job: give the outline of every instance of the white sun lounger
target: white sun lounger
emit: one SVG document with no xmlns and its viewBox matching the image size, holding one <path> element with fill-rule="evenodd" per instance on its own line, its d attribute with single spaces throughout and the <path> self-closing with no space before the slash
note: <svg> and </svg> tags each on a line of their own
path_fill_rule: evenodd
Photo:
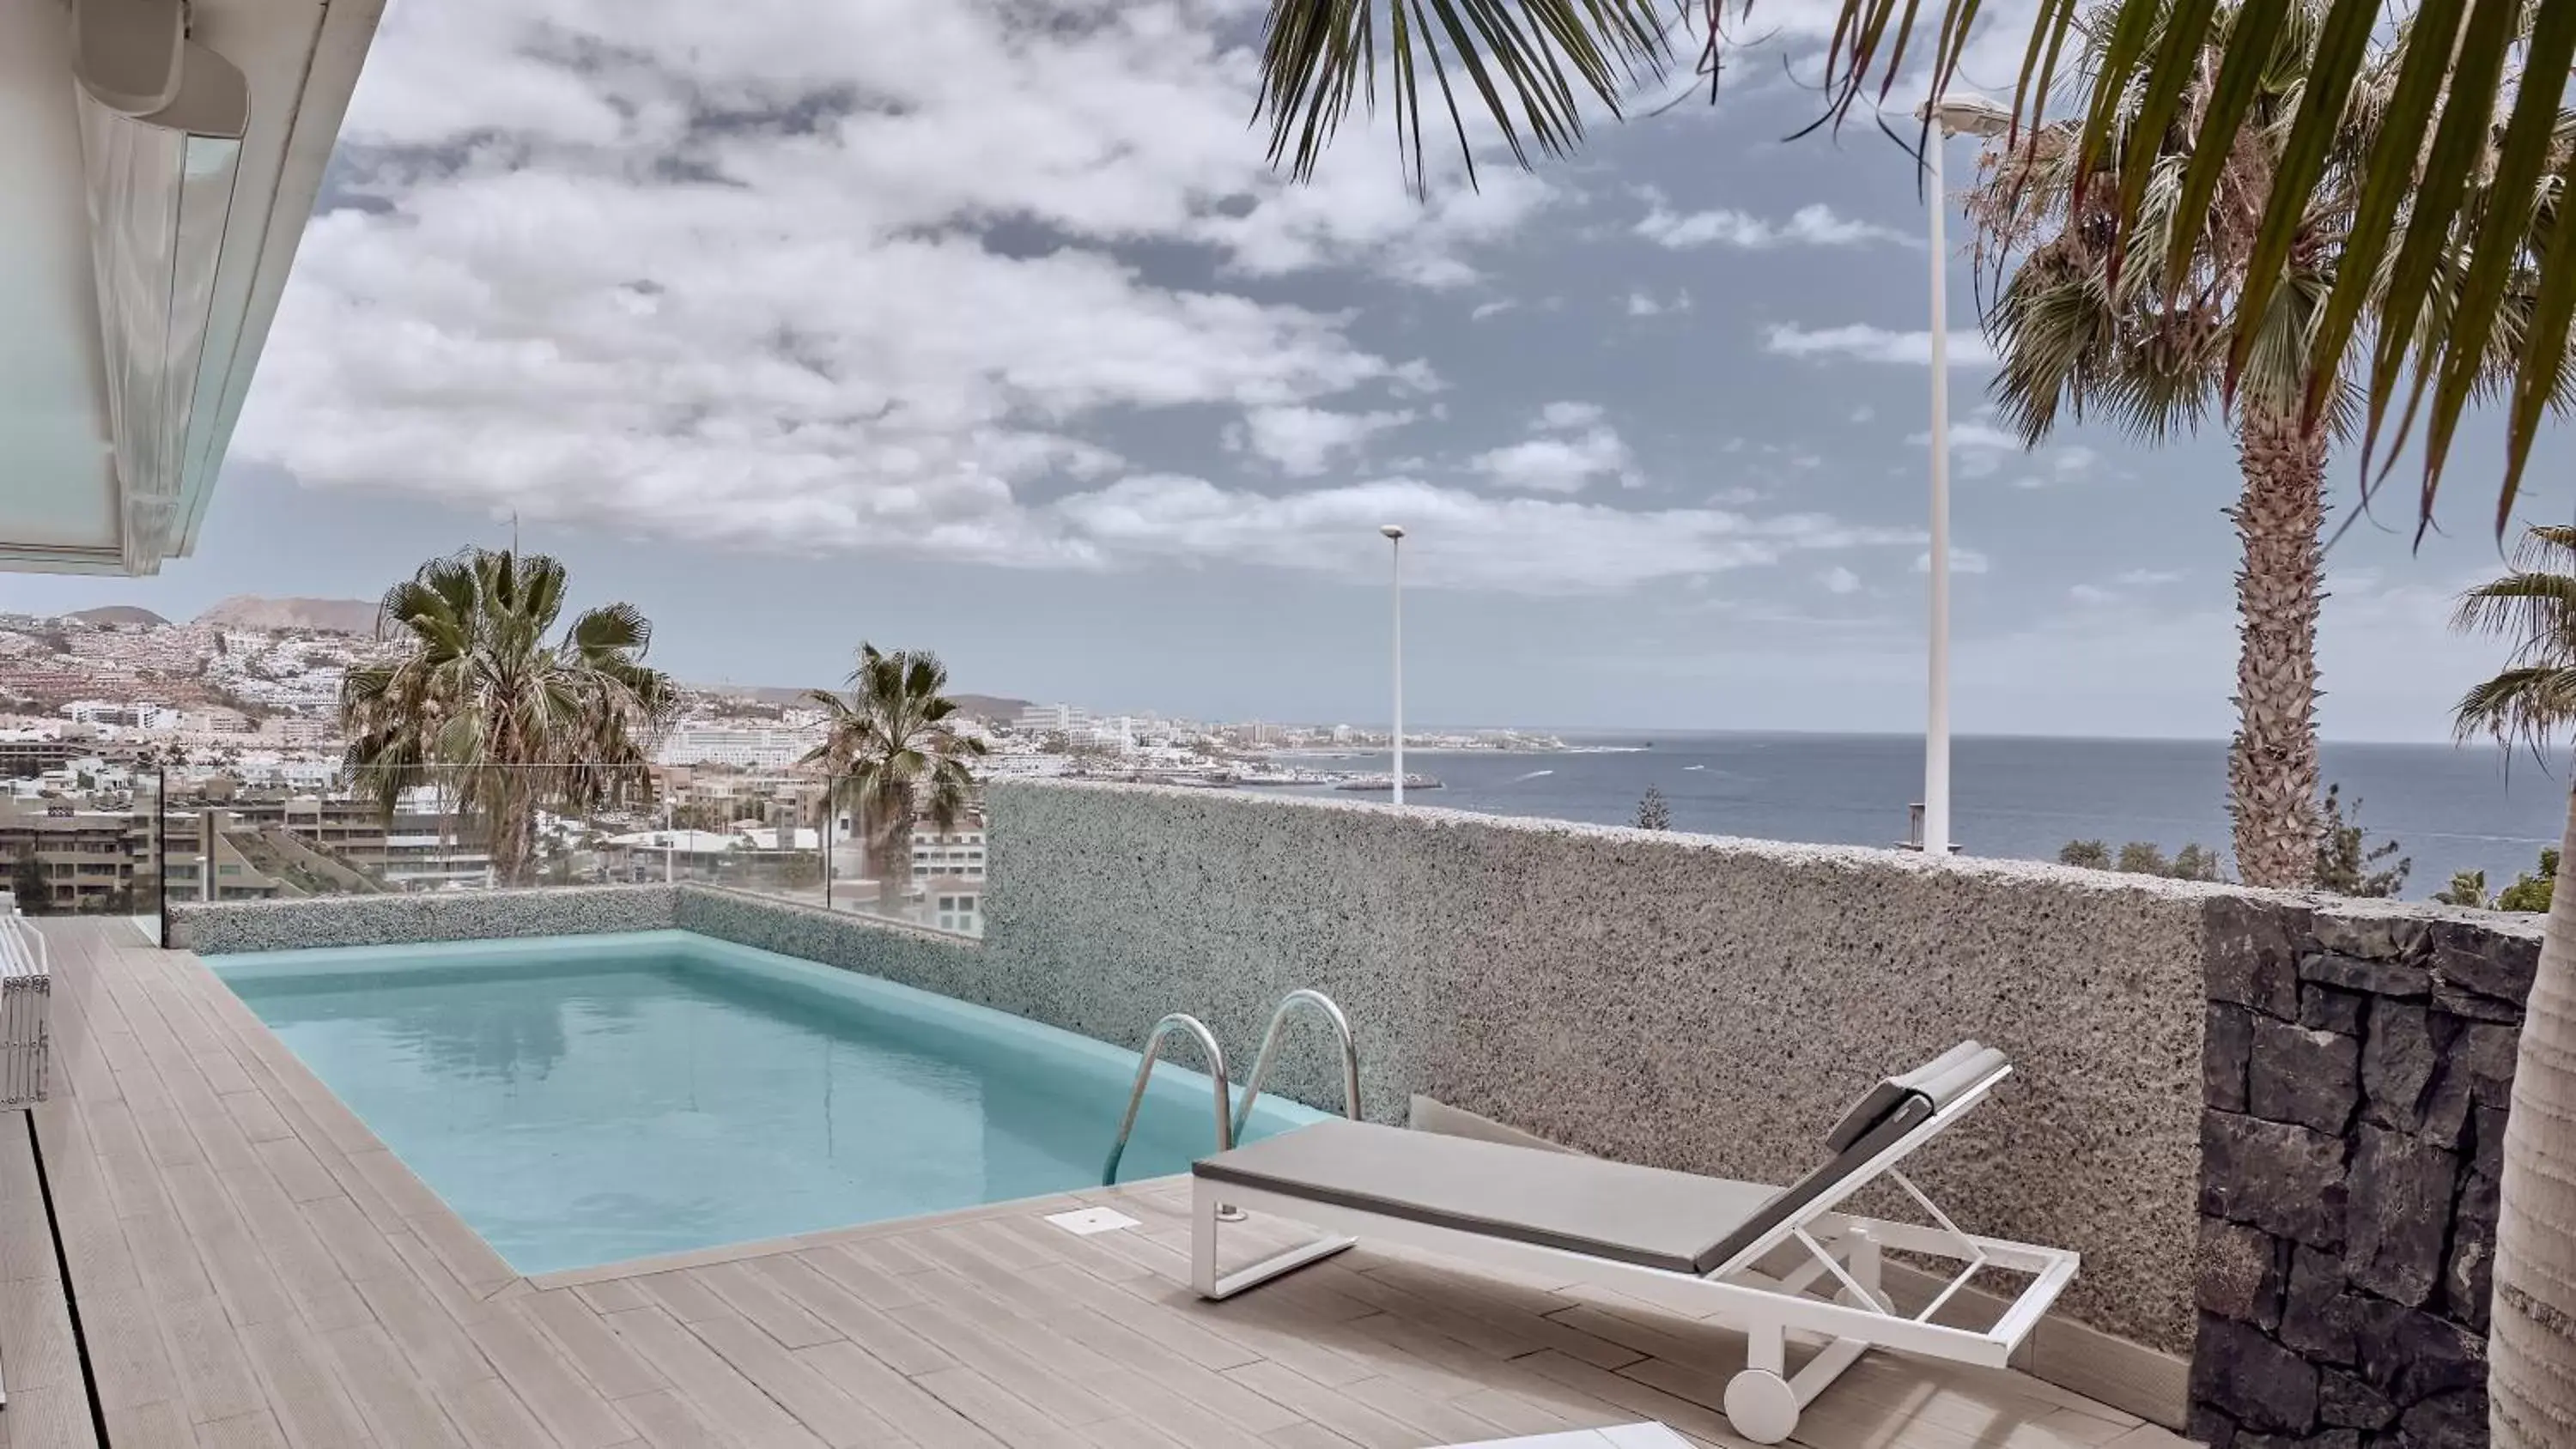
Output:
<svg viewBox="0 0 2576 1449">
<path fill-rule="evenodd" d="M 1748 1366 L 1729 1381 L 1722 1402 L 1736 1433 L 1769 1444 L 1792 1433 L 1802 1410 L 1869 1347 L 1880 1347 L 1974 1365 L 2003 1366 L 2078 1269 L 2074 1252 L 1966 1235 L 1896 1165 L 1978 1102 L 2012 1070 L 2000 1053 L 1968 1041 L 1913 1072 L 1877 1083 L 1828 1134 L 1829 1160 L 1787 1188 L 1722 1180 L 1568 1154 L 1341 1120 L 1326 1121 L 1216 1155 L 1194 1164 L 1193 1286 L 1202 1298 L 1223 1299 L 1370 1238 L 1562 1280 L 1596 1284 L 1709 1316 L 1749 1336 Z M 1221 1276 L 1216 1265 L 1221 1204 L 1274 1214 L 1335 1233 Z M 1933 1315 L 1982 1268 L 2027 1275 L 2030 1280 L 1993 1325 L 1982 1331 L 1933 1323 Z M 1883 1250 L 1938 1257 L 1964 1265 L 1919 1314 L 1901 1314 L 1880 1284 Z M 1884 1178 L 1922 1207 L 1933 1226 L 1855 1218 L 1833 1211 L 1855 1191 Z M 1824 1345 L 1794 1376 L 1787 1371 L 1785 1348 L 1791 1334 Z M 1784 1247 L 1806 1256 L 1777 1277 L 1756 1268 Z"/>
</svg>

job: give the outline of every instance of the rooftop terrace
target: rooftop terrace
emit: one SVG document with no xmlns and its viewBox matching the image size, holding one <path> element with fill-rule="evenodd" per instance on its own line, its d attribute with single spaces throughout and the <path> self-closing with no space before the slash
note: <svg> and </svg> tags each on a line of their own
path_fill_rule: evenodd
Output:
<svg viewBox="0 0 2576 1449">
<path fill-rule="evenodd" d="M 114 1446 L 470 1446 L 1156 1445 L 1399 1449 L 1660 1419 L 1699 1445 L 1735 1445 L 1716 1406 L 1742 1341 L 1704 1323 L 1598 1289 L 1501 1278 L 1367 1245 L 1246 1297 L 1207 1305 L 1189 1292 L 1184 1184 L 1164 1181 L 533 1279 L 516 1276 L 188 952 L 157 950 L 121 920 L 48 922 L 56 968 L 56 1098 L 0 1132 L 0 1445 L 91 1446 Z M 2184 1441 L 2133 1416 L 2020 1373 L 1927 1366 L 1882 1353 L 1867 1358 L 1811 1410 L 1795 1442 L 1817 1449 L 2164 1449 Z M 1114 1203 L 1141 1226 L 1077 1238 L 1042 1217 L 1081 1203 Z M 1257 1220 L 1237 1240 L 1248 1254 L 1267 1231 Z"/>
</svg>

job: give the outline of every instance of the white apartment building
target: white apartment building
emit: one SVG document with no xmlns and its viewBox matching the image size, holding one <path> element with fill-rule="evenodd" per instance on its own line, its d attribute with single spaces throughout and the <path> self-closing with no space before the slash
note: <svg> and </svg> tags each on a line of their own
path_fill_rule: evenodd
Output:
<svg viewBox="0 0 2576 1449">
<path fill-rule="evenodd" d="M 916 826 L 912 839 L 913 873 L 918 878 L 971 878 L 980 882 L 986 869 L 986 832 L 979 827 L 940 832 L 929 826 Z"/>
<path fill-rule="evenodd" d="M 1071 705 L 1059 703 L 1048 705 L 1031 705 L 1021 710 L 1014 722 L 1018 729 L 1037 733 L 1058 732 L 1086 737 L 1098 727 L 1092 711 Z"/>
<path fill-rule="evenodd" d="M 77 701 L 61 707 L 60 713 L 79 724 L 139 729 L 148 731 L 175 730 L 181 726 L 182 714 L 178 710 L 152 704 L 99 701 Z"/>
<path fill-rule="evenodd" d="M 923 882 L 923 922 L 942 930 L 980 935 L 983 929 L 981 910 L 982 880 L 942 879 Z"/>
<path fill-rule="evenodd" d="M 300 716 L 274 716 L 262 722 L 258 734 L 264 740 L 295 748 L 312 748 L 334 744 L 338 737 L 337 724 L 330 719 Z"/>
<path fill-rule="evenodd" d="M 792 767 L 823 740 L 820 730 L 702 725 L 679 727 L 667 737 L 657 757 L 664 766 L 723 765 L 747 769 L 777 770 Z"/>
</svg>

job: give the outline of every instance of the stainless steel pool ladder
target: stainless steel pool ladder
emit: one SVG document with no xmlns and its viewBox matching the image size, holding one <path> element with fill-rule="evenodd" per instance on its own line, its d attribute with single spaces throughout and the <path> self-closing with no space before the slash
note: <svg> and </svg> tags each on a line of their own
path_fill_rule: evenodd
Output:
<svg viewBox="0 0 2576 1449">
<path fill-rule="evenodd" d="M 1152 1030 L 1142 1054 L 1128 1104 L 1103 1171 L 1103 1186 L 1114 1185 L 1120 1160 L 1127 1145 L 1164 1038 L 1174 1030 L 1186 1031 L 1198 1040 L 1214 1088 L 1215 1122 L 1219 1151 L 1230 1150 L 1233 1144 L 1233 1122 L 1229 1107 L 1229 1079 L 1222 1048 L 1212 1031 L 1194 1016 L 1176 1012 L 1161 1019 Z"/>
<path fill-rule="evenodd" d="M 1268 1025 L 1251 1074 L 1235 1110 L 1232 1124 L 1234 1136 L 1240 1136 L 1275 1058 L 1283 1028 L 1296 1007 L 1305 1005 L 1321 1013 L 1335 1033 L 1342 1069 L 1346 1117 L 1355 1121 L 1361 1118 L 1359 1078 L 1354 1037 L 1345 1014 L 1328 996 L 1314 989 L 1298 989 L 1288 994 L 1276 1009 Z"/>
<path fill-rule="evenodd" d="M 1248 1118 L 1276 1055 L 1283 1027 L 1295 1008 L 1305 1005 L 1321 1013 L 1333 1028 L 1341 1057 L 1346 1116 L 1357 1121 L 1361 1115 L 1355 1042 L 1345 1014 L 1327 995 L 1309 988 L 1289 992 L 1273 1013 L 1240 1104 L 1229 1110 L 1229 1077 L 1222 1048 L 1212 1031 L 1196 1017 L 1178 1012 L 1157 1022 L 1145 1046 L 1127 1107 L 1104 1169 L 1103 1186 L 1113 1185 L 1164 1038 L 1173 1030 L 1186 1031 L 1197 1039 L 1213 1080 L 1218 1151 L 1230 1150 Z"/>
</svg>

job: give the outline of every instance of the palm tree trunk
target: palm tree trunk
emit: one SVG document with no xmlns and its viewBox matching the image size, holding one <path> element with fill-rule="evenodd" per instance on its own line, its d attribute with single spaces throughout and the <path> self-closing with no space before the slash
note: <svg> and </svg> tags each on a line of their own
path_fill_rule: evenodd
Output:
<svg viewBox="0 0 2576 1449">
<path fill-rule="evenodd" d="M 2543 947 L 2522 1033 L 2505 1134 L 2489 1347 L 2491 1440 L 2496 1449 L 2554 1449 L 2576 1442 L 2576 795 L 2572 795 Z"/>
<path fill-rule="evenodd" d="M 2249 886 L 2303 887 L 2313 880 L 2318 778 L 2315 636 L 2321 598 L 2321 524 L 2326 440 L 2322 430 L 2303 429 L 2295 419 L 2263 415 L 2249 406 L 2238 439 L 2244 491 L 2233 515 L 2244 550 L 2237 582 L 2240 640 L 2236 703 L 2240 717 L 2228 768 L 2237 870 Z"/>
</svg>

